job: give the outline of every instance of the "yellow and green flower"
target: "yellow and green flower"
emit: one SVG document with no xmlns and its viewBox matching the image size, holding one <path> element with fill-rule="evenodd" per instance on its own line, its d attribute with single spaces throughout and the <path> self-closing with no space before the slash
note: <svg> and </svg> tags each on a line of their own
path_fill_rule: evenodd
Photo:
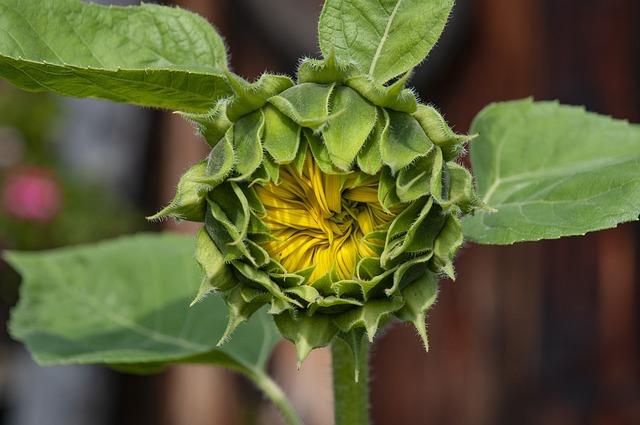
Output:
<svg viewBox="0 0 640 425">
<path fill-rule="evenodd" d="M 407 75 L 389 86 L 378 85 L 349 66 L 339 67 L 331 55 L 326 61 L 306 60 L 300 65 L 297 82 L 280 75 L 264 75 L 253 84 L 229 73 L 227 79 L 235 94 L 204 115 L 188 115 L 212 147 L 210 157 L 192 167 L 180 181 L 174 202 L 152 218 L 171 217 L 205 223 L 197 238 L 197 259 L 206 274 L 196 301 L 212 291 L 220 292 L 231 309 L 225 340 L 237 326 L 266 304 L 283 336 L 297 344 L 299 362 L 314 348 L 327 345 L 338 336 L 354 345 L 365 332 L 371 340 L 382 325 L 394 318 L 414 324 L 426 345 L 425 312 L 435 301 L 439 276 L 454 277 L 453 259 L 463 240 L 460 218 L 481 205 L 474 192 L 471 174 L 455 161 L 470 137 L 454 133 L 435 109 L 418 103 L 413 92 L 405 87 Z"/>
</svg>

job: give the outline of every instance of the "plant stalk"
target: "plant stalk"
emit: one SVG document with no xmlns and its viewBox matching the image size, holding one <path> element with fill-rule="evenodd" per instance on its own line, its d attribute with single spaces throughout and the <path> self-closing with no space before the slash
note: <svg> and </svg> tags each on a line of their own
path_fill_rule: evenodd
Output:
<svg viewBox="0 0 640 425">
<path fill-rule="evenodd" d="M 302 420 L 283 391 L 276 382 L 271 379 L 267 374 L 259 370 L 253 368 L 242 370 L 241 372 L 251 380 L 269 399 L 275 406 L 282 415 L 287 425 L 304 425 Z"/>
<path fill-rule="evenodd" d="M 368 365 L 369 345 L 368 341 L 363 341 L 357 354 L 359 366 L 358 379 L 356 383 L 356 366 L 355 357 L 347 343 L 340 338 L 336 338 L 331 347 L 332 351 L 335 425 L 369 425 L 369 420 Z"/>
</svg>

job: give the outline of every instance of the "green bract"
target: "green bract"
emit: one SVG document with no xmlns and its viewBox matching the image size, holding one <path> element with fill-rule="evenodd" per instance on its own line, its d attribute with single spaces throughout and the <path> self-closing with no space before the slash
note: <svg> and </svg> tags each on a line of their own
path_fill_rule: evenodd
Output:
<svg viewBox="0 0 640 425">
<path fill-rule="evenodd" d="M 205 274 L 196 302 L 214 290 L 223 296 L 230 308 L 229 324 L 221 342 L 227 339 L 235 328 L 266 303 L 282 334 L 296 344 L 300 362 L 314 348 L 328 345 L 337 335 L 354 345 L 364 332 L 372 340 L 381 325 L 393 317 L 415 324 L 426 346 L 425 312 L 435 301 L 438 277 L 442 275 L 454 278 L 453 259 L 463 240 L 460 217 L 480 206 L 470 173 L 455 161 L 469 137 L 455 134 L 435 108 L 418 103 L 413 93 L 405 88 L 406 78 L 386 87 L 350 66 L 341 66 L 332 54 L 325 61 L 307 59 L 300 65 L 297 82 L 282 76 L 265 74 L 254 84 L 227 73 L 227 80 L 235 95 L 219 102 L 207 115 L 185 115 L 194 121 L 212 148 L 208 159 L 193 166 L 180 181 L 174 201 L 152 219 L 167 217 L 203 222 L 204 226 L 197 237 L 197 258 Z M 387 227 L 365 234 L 366 243 L 375 251 L 375 256 L 359 258 L 352 277 L 343 280 L 332 272 L 315 281 L 309 281 L 312 270 L 290 271 L 269 255 L 262 245 L 273 236 L 264 221 L 268 213 L 256 191 L 259 186 L 280 185 L 282 167 L 292 167 L 299 171 L 310 158 L 325 174 L 344 175 L 359 172 L 378 178 L 377 200 L 384 210 L 396 214 Z"/>
</svg>

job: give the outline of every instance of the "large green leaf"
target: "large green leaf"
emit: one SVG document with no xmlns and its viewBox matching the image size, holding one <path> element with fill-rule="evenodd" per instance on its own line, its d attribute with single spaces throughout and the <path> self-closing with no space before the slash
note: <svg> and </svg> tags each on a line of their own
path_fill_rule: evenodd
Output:
<svg viewBox="0 0 640 425">
<path fill-rule="evenodd" d="M 377 82 L 385 82 L 411 69 L 423 60 L 435 44 L 443 30 L 455 0 L 326 0 L 319 23 L 319 35 L 321 49 L 326 58 L 332 54 L 342 63 L 356 62 L 362 72 L 369 75 Z"/>
<path fill-rule="evenodd" d="M 123 238 L 112 241 L 45 252 L 11 252 L 5 257 L 23 276 L 20 302 L 13 311 L 10 324 L 11 336 L 25 344 L 40 364 L 102 363 L 123 365 L 130 369 L 139 364 L 156 367 L 169 362 L 194 361 L 216 363 L 248 373 L 257 371 L 262 367 L 279 337 L 271 319 L 263 312 L 259 312 L 246 324 L 239 327 L 230 340 L 220 347 L 215 347 L 226 327 L 227 309 L 221 297 L 211 295 L 192 307 L 188 307 L 199 287 L 201 274 L 193 257 L 194 244 L 193 237 L 149 234 Z"/>
<path fill-rule="evenodd" d="M 0 76 L 24 89 L 34 91 L 48 91 L 70 96 L 99 98 L 154 107 L 159 107 L 192 112 L 207 112 L 218 98 L 229 94 L 230 90 L 221 74 L 227 69 L 225 46 L 216 32 L 203 18 L 184 10 L 153 5 L 126 7 L 108 7 L 75 0 L 0 0 Z"/>
<path fill-rule="evenodd" d="M 640 126 L 587 112 L 582 108 L 560 105 L 555 102 L 534 102 L 530 99 L 491 105 L 479 114 L 472 127 L 472 132 L 480 135 L 472 142 L 471 157 L 479 194 L 489 206 L 495 208 L 497 212 L 480 212 L 464 221 L 464 235 L 477 242 L 491 244 L 509 244 L 520 241 L 531 241 L 583 234 L 587 232 L 614 227 L 620 223 L 637 219 L 640 213 Z"/>
</svg>

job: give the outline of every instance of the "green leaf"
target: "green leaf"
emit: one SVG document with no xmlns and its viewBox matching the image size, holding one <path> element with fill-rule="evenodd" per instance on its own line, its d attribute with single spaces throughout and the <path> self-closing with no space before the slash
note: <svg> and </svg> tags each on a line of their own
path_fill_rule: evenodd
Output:
<svg viewBox="0 0 640 425">
<path fill-rule="evenodd" d="M 326 57 L 333 52 L 340 63 L 356 62 L 362 72 L 370 76 L 377 82 L 383 83 L 411 69 L 423 61 L 438 39 L 443 30 L 454 3 L 454 0 L 326 0 L 320 19 L 319 32 L 321 50 Z"/>
<path fill-rule="evenodd" d="M 222 74 L 227 68 L 226 51 L 223 43 L 213 27 L 197 15 L 180 9 L 151 5 L 132 7 L 103 6 L 75 0 L 0 0 L 0 56 L 0 76 L 21 88 L 32 91 L 47 91 L 69 96 L 99 98 L 148 106 L 192 112 L 206 113 L 215 103 L 216 99 L 231 94 Z"/>
<path fill-rule="evenodd" d="M 131 368 L 138 364 L 161 366 L 170 362 L 197 361 L 221 364 L 235 369 L 254 370 L 262 367 L 278 338 L 271 321 L 263 311 L 237 330 L 232 339 L 222 347 L 216 349 L 216 343 L 225 330 L 227 308 L 219 296 L 208 296 L 190 309 L 188 304 L 198 289 L 201 275 L 193 258 L 193 238 L 185 236 L 148 234 L 122 238 L 113 241 L 37 253 L 11 252 L 5 257 L 23 276 L 20 302 L 13 312 L 10 324 L 11 336 L 27 345 L 37 362 L 43 365 L 89 363 L 117 364 Z"/>
<path fill-rule="evenodd" d="M 373 129 L 376 122 L 377 114 L 376 107 L 365 100 L 355 91 L 345 86 L 340 86 L 335 89 L 332 105 L 332 116 L 327 127 L 323 132 L 323 138 L 332 162 L 335 166 L 343 170 L 349 170 Z"/>
<path fill-rule="evenodd" d="M 494 213 L 480 212 L 464 221 L 464 232 L 467 237 L 479 243 L 500 244 L 558 238 L 614 227 L 620 223 L 637 219 L 640 212 L 640 126 L 587 112 L 582 108 L 560 105 L 555 102 L 534 102 L 530 99 L 491 105 L 479 114 L 472 127 L 472 131 L 480 136 L 472 143 L 471 157 L 479 194 L 484 202 L 499 211 Z"/>
</svg>

